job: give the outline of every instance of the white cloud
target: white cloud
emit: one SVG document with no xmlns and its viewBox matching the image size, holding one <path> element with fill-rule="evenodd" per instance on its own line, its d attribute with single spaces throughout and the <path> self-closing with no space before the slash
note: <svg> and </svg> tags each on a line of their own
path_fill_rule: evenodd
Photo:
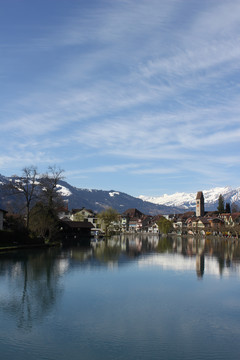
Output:
<svg viewBox="0 0 240 360">
<path fill-rule="evenodd" d="M 155 167 L 151 168 L 143 168 L 139 170 L 135 170 L 131 171 L 131 173 L 136 174 L 142 175 L 144 174 L 148 174 L 165 175 L 170 175 L 178 172 L 178 169 L 176 168 L 158 168 Z"/>
<path fill-rule="evenodd" d="M 59 162 L 59 161 L 60 160 L 55 157 L 49 157 L 46 153 L 40 152 L 35 152 L 33 153 L 29 151 L 24 151 L 26 152 L 14 152 L 8 155 L 0 156 L 0 165 L 1 169 L 10 170 L 14 168 L 18 170 L 19 171 L 24 167 L 33 165 L 37 164 L 42 167 L 42 164 L 51 164 Z"/>
<path fill-rule="evenodd" d="M 240 27 L 238 16 L 240 5 L 238 1 L 209 2 L 169 0 L 162 1 L 152 0 L 117 0 L 113 2 L 104 1 L 95 7 L 76 5 L 56 23 L 50 23 L 48 27 L 34 35 L 27 33 L 22 41 L 24 48 L 16 47 L 17 56 L 12 56 L 15 50 L 11 42 L 11 51 L 4 47 L 4 55 L 12 59 L 8 64 L 2 56 L 0 64 L 12 86 L 1 107 L 5 122 L 0 126 L 3 135 L 2 145 L 4 155 L 0 163 L 5 166 L 16 166 L 17 162 L 26 164 L 34 160 L 41 163 L 54 159 L 76 167 L 81 163 L 83 168 L 81 173 L 118 173 L 122 171 L 137 175 L 175 175 L 189 172 L 189 176 L 198 172 L 211 180 L 220 176 L 225 179 L 228 170 L 238 164 L 239 152 L 237 145 L 240 139 L 239 116 L 240 109 L 238 76 L 240 52 L 238 38 Z M 109 157 L 112 164 L 125 163 L 121 165 L 109 166 Z M 91 165 L 83 161 L 87 158 L 91 159 Z M 18 161 L 14 160 L 16 151 Z M 73 176 L 74 170 L 68 169 Z M 21 71 L 25 71 L 21 78 Z"/>
<path fill-rule="evenodd" d="M 134 163 L 132 164 L 128 164 L 114 165 L 110 165 L 100 166 L 93 168 L 88 168 L 83 171 L 89 173 L 92 172 L 103 173 L 116 172 L 124 170 L 130 170 L 134 168 L 138 167 L 140 166 Z"/>
</svg>

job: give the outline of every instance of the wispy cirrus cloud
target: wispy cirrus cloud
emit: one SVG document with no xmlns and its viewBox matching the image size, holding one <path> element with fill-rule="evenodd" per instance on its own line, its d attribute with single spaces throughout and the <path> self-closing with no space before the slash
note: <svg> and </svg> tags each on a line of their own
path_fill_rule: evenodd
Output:
<svg viewBox="0 0 240 360">
<path fill-rule="evenodd" d="M 17 39 L 9 38 L 9 48 L 5 40 L 0 40 L 4 55 L 0 60 L 6 81 L 4 85 L 1 112 L 4 122 L 1 126 L 2 136 L 1 145 L 9 157 L 9 168 L 17 166 L 13 159 L 15 152 L 21 153 L 21 163 L 31 161 L 31 156 L 38 162 L 51 161 L 62 162 L 62 166 L 68 169 L 69 177 L 73 176 L 75 166 L 81 168 L 83 174 L 108 174 L 117 175 L 113 181 L 120 181 L 126 174 L 150 180 L 160 176 L 165 179 L 172 174 L 180 177 L 184 173 L 194 177 L 198 171 L 212 182 L 212 177 L 225 179 L 231 169 L 231 178 L 236 177 L 237 172 L 233 169 L 239 155 L 238 143 L 240 138 L 239 117 L 239 44 L 238 37 L 240 26 L 238 16 L 240 5 L 238 1 L 201 2 L 143 0 L 117 0 L 113 2 L 105 1 L 91 5 L 87 2 L 77 2 L 68 6 L 67 13 L 60 12 L 57 22 L 49 14 L 49 23 L 37 27 L 31 32 L 31 24 L 25 19 L 27 32 L 21 31 Z M 7 164 L 5 156 L 1 164 Z"/>
<path fill-rule="evenodd" d="M 48 156 L 48 154 L 43 152 L 36 152 L 32 153 L 31 151 L 23 151 L 21 152 L 17 152 L 13 153 L 13 152 L 8 155 L 0 155 L 0 166 L 2 171 L 7 171 L 12 170 L 12 174 L 14 171 L 14 169 L 18 169 L 18 171 L 21 171 L 24 167 L 28 166 L 35 165 L 38 167 L 43 168 L 48 164 L 59 163 L 60 159 L 55 156 Z"/>
</svg>

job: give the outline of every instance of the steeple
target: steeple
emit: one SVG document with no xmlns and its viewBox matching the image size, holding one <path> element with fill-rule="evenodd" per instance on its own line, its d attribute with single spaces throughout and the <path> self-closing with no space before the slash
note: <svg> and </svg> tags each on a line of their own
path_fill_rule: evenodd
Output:
<svg viewBox="0 0 240 360">
<path fill-rule="evenodd" d="M 204 192 L 200 191 L 197 193 L 196 200 L 196 215 L 197 217 L 204 216 L 204 198 L 203 193 Z"/>
</svg>

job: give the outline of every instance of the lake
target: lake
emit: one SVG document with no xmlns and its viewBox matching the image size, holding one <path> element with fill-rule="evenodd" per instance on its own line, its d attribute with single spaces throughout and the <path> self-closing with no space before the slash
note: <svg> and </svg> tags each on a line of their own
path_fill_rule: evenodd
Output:
<svg viewBox="0 0 240 360">
<path fill-rule="evenodd" d="M 24 250 L 0 254 L 0 341 L 1 359 L 36 360 L 89 359 L 143 359 L 184 359 L 239 360 L 240 356 L 240 247 L 239 242 L 202 239 L 160 238 L 153 236 L 126 236 L 110 238 L 107 242 L 94 242 L 90 248 L 73 247 L 65 248 L 55 247 L 44 249 Z"/>
</svg>

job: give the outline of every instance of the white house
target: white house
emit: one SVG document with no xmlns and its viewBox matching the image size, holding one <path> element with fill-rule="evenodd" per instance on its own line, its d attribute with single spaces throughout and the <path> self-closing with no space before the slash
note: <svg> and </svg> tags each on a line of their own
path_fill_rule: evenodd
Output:
<svg viewBox="0 0 240 360">
<path fill-rule="evenodd" d="M 92 232 L 104 232 L 104 225 L 102 221 L 98 219 L 97 214 L 91 210 L 87 209 L 83 207 L 82 209 L 72 209 L 72 214 L 70 217 L 71 220 L 76 221 L 87 221 L 93 225 Z"/>
</svg>

